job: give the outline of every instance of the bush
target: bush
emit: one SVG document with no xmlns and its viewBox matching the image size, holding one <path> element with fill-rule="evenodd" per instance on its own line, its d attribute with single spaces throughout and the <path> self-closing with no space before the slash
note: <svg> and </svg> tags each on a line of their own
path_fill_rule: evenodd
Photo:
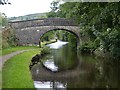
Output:
<svg viewBox="0 0 120 90">
<path fill-rule="evenodd" d="M 14 46 L 16 46 L 16 38 L 14 34 L 14 31 L 10 28 L 5 28 L 2 32 L 2 37 L 1 36 L 0 38 L 2 38 L 2 46 L 3 49 L 6 48 Z"/>
<path fill-rule="evenodd" d="M 108 51 L 114 59 L 119 59 L 120 57 L 120 52 L 119 54 L 120 48 L 120 31 L 119 27 L 115 27 L 117 28 L 114 28 L 109 31 L 107 31 L 102 33 L 100 38 L 102 42 L 101 43 L 103 46 L 103 48 L 107 54 Z"/>
<path fill-rule="evenodd" d="M 79 46 L 79 49 L 81 53 L 94 53 L 92 52 L 96 50 L 95 49 L 99 46 L 99 41 L 97 40 L 93 41 L 95 42 L 90 42 L 84 43 L 84 44 Z"/>
<path fill-rule="evenodd" d="M 48 54 L 50 53 L 50 48 L 46 46 L 44 46 L 41 51 L 41 55 Z"/>
<path fill-rule="evenodd" d="M 80 52 L 83 53 L 90 53 L 90 48 L 86 45 L 81 45 L 79 48 Z"/>
<path fill-rule="evenodd" d="M 89 45 L 87 44 L 89 43 L 84 43 L 83 45 L 79 46 L 79 49 L 81 53 L 90 53 L 91 51 L 91 49 Z"/>
</svg>

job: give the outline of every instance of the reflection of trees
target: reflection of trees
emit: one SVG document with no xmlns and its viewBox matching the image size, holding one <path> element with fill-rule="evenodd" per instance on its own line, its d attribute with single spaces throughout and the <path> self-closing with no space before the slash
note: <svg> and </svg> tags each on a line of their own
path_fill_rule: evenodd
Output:
<svg viewBox="0 0 120 90">
<path fill-rule="evenodd" d="M 71 50 L 71 46 L 70 48 L 69 45 L 66 45 L 64 46 L 60 49 L 59 50 L 55 50 L 54 56 L 54 60 L 56 67 L 57 65 L 60 70 L 65 70 L 73 68 L 77 65 L 77 55 L 76 51 Z"/>
<path fill-rule="evenodd" d="M 99 60 L 97 64 L 96 65 L 97 70 L 96 75 L 96 81 L 95 79 L 94 83 L 93 87 L 97 88 L 96 87 L 111 88 L 119 88 L 120 82 L 120 77 L 119 79 L 120 74 L 118 70 L 120 69 L 119 63 L 120 64 L 118 61 L 108 60 L 106 60 L 102 61 L 104 60 Z"/>
<path fill-rule="evenodd" d="M 66 83 L 56 82 L 57 81 L 53 81 L 49 83 L 51 84 L 50 85 L 53 89 L 54 90 L 66 90 Z M 61 86 L 63 87 L 58 87 Z"/>
</svg>

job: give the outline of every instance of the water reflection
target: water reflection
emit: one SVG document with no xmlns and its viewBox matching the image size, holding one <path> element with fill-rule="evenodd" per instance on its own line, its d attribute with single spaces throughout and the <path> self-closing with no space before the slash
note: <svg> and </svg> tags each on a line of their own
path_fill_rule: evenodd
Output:
<svg viewBox="0 0 120 90">
<path fill-rule="evenodd" d="M 43 64 L 44 66 L 52 71 L 58 71 L 58 67 L 55 65 L 53 57 L 50 57 L 50 58 L 43 62 Z"/>
<path fill-rule="evenodd" d="M 34 81 L 34 85 L 36 89 L 37 87 L 37 90 L 41 90 L 45 88 L 47 88 L 47 90 L 53 90 L 57 89 L 62 90 L 66 90 L 66 88 L 67 84 L 65 82 L 65 84 L 60 82 L 54 81 Z"/>
<path fill-rule="evenodd" d="M 62 46 L 67 44 L 69 42 L 60 41 L 62 40 L 57 40 L 57 42 L 50 44 L 46 45 L 53 49 L 58 49 L 62 47 Z"/>
<path fill-rule="evenodd" d="M 35 85 L 36 88 L 41 88 L 45 87 L 46 88 L 48 87 L 54 89 L 52 88 L 57 88 L 64 87 L 64 89 L 73 88 L 120 88 L 120 71 L 119 73 L 120 67 L 120 62 L 108 59 L 104 59 L 96 58 L 95 56 L 91 55 L 82 55 L 78 53 L 75 52 L 77 51 L 70 48 L 68 43 L 67 45 L 65 45 L 59 49 L 54 49 L 51 53 L 51 54 L 42 59 L 44 65 L 47 63 L 46 67 L 50 69 L 51 68 L 57 71 L 61 71 L 55 73 L 51 71 L 44 68 L 41 63 L 36 64 L 31 70 L 32 75 Z M 50 67 L 53 66 L 55 67 Z"/>
<path fill-rule="evenodd" d="M 118 60 L 115 61 L 110 59 L 108 60 L 101 60 L 101 61 L 97 59 L 97 65 L 95 67 L 97 70 L 96 76 L 96 80 L 95 83 L 96 81 L 95 87 L 99 87 L 114 88 L 120 88 L 120 76 L 119 78 L 120 75 L 120 71 L 119 73 L 120 65 L 119 67 L 120 63 L 120 62 L 116 61 Z"/>
<path fill-rule="evenodd" d="M 63 42 L 59 40 L 57 42 L 47 45 L 51 47 L 49 48 L 55 48 L 50 52 L 52 53 L 44 57 L 41 61 L 42 61 L 44 66 L 48 69 L 52 71 L 61 71 L 70 69 L 75 68 L 78 62 L 77 56 L 77 52 L 74 51 L 74 53 L 70 51 L 73 51 L 71 49 L 73 48 L 69 47 L 69 46 L 68 42 Z"/>
</svg>

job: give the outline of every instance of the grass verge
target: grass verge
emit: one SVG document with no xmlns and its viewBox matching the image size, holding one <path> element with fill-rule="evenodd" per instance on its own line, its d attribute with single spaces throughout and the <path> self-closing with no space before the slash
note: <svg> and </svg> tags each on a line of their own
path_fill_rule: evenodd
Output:
<svg viewBox="0 0 120 90">
<path fill-rule="evenodd" d="M 30 60 L 31 60 L 33 56 L 34 56 L 38 53 L 40 53 L 40 49 L 34 49 L 36 50 L 31 50 L 20 54 L 13 57 L 7 61 L 3 67 L 2 72 L 2 88 L 34 88 L 32 77 L 30 72 L 29 69 Z"/>
<path fill-rule="evenodd" d="M 2 55 L 10 54 L 10 53 L 21 50 L 31 49 L 40 48 L 36 46 L 18 46 L 16 47 L 12 47 L 4 49 L 2 49 Z"/>
</svg>

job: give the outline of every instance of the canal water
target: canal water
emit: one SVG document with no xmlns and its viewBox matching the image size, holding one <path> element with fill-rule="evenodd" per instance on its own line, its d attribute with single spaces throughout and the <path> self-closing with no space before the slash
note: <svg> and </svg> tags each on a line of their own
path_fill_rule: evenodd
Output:
<svg viewBox="0 0 120 90">
<path fill-rule="evenodd" d="M 119 88 L 120 86 L 120 72 L 119 74 L 120 66 L 120 62 L 116 60 L 109 60 L 97 58 L 93 55 L 85 55 L 87 54 L 82 55 L 78 53 L 76 49 L 71 47 L 68 42 L 58 41 L 57 42 L 47 45 L 52 49 L 50 54 L 46 55 L 42 60 L 42 63 L 39 63 L 33 66 L 31 70 L 33 81 L 34 79 L 34 85 L 36 89 L 40 90 L 44 88 L 48 88 L 48 90 L 60 89 L 65 90 L 69 89 L 70 88 Z"/>
</svg>

